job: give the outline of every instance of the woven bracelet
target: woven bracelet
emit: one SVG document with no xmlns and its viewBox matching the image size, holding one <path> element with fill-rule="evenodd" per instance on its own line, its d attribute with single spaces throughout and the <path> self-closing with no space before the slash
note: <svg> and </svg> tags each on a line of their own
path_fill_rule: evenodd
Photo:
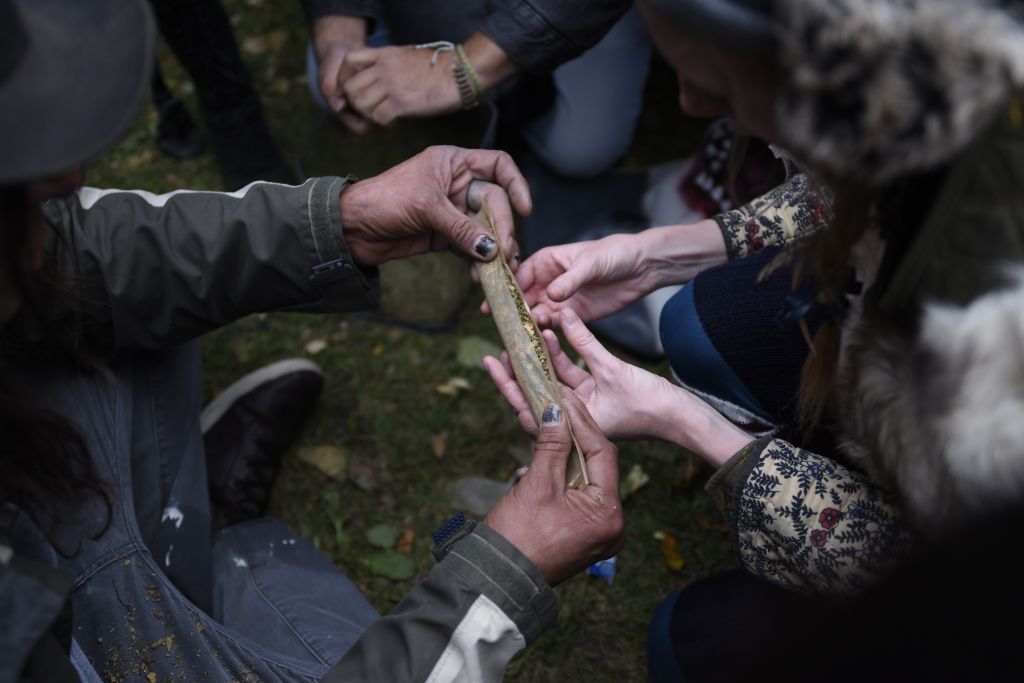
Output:
<svg viewBox="0 0 1024 683">
<path fill-rule="evenodd" d="M 431 61 L 431 65 L 435 64 L 439 54 L 443 52 L 453 52 L 452 64 L 453 76 L 464 109 L 470 109 L 478 105 L 480 96 L 483 92 L 483 87 L 475 71 L 472 67 L 462 45 L 457 45 L 447 41 L 438 41 L 429 43 L 415 45 L 415 49 L 433 49 L 434 53 Z"/>
</svg>

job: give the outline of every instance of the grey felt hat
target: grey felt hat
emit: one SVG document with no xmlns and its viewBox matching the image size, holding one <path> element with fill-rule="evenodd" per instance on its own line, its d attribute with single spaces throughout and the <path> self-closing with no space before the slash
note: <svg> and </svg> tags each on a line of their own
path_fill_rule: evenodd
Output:
<svg viewBox="0 0 1024 683">
<path fill-rule="evenodd" d="M 43 178 L 75 168 L 111 146 L 134 121 L 148 89 L 153 65 L 155 30 L 148 5 L 142 0 L 0 0 L 0 185 Z"/>
</svg>

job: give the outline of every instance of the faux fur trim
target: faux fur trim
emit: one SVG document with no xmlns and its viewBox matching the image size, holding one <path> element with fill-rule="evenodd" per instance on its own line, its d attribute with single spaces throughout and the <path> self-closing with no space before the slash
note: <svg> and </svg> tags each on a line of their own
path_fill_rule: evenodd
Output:
<svg viewBox="0 0 1024 683">
<path fill-rule="evenodd" d="M 983 295 L 964 307 L 933 305 L 926 307 L 916 341 L 889 331 L 865 327 L 852 331 L 840 378 L 838 414 L 846 438 L 842 445 L 848 455 L 879 479 L 900 491 L 917 522 L 925 529 L 940 529 L 967 516 L 1019 498 L 1024 492 L 1024 267 L 1011 273 L 1012 286 Z"/>
<path fill-rule="evenodd" d="M 777 112 L 780 129 L 798 155 L 815 167 L 871 183 L 881 183 L 908 172 L 940 165 L 959 151 L 999 114 L 1013 90 L 1024 83 L 1024 27 L 1004 10 L 982 0 L 778 0 L 778 15 L 784 67 L 787 73 Z"/>
</svg>

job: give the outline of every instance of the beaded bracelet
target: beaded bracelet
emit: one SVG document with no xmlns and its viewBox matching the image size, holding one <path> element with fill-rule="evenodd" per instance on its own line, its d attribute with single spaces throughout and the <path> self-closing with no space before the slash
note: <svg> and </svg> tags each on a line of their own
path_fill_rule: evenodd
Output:
<svg viewBox="0 0 1024 683">
<path fill-rule="evenodd" d="M 452 66 L 453 75 L 464 109 L 470 109 L 478 105 L 480 97 L 484 91 L 481 81 L 470 63 L 464 48 L 461 44 L 457 45 L 448 41 L 437 41 L 414 46 L 417 49 L 433 49 L 434 53 L 431 61 L 431 65 L 435 64 L 439 54 L 443 52 L 453 52 Z"/>
</svg>

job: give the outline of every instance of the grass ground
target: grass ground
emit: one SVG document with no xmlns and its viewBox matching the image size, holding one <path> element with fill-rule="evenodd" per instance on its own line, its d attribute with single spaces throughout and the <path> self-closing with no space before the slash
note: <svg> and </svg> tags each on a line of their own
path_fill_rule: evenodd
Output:
<svg viewBox="0 0 1024 683">
<path fill-rule="evenodd" d="M 339 449 L 349 465 L 340 482 L 289 454 L 273 496 L 271 508 L 336 562 L 381 612 L 387 612 L 434 562 L 428 550 L 431 531 L 450 514 L 450 486 L 460 477 L 471 474 L 507 480 L 530 444 L 482 369 L 460 365 L 456 351 L 463 338 L 478 337 L 499 344 L 492 322 L 476 312 L 481 293 L 471 287 L 453 332 L 425 335 L 382 326 L 351 316 L 261 315 L 244 319 L 207 337 L 203 344 L 209 396 L 261 364 L 324 346 L 313 356 L 329 377 L 325 395 L 299 447 L 330 445 Z M 702 485 L 706 473 L 695 472 L 690 456 L 662 443 L 621 443 L 621 472 L 640 464 L 651 481 L 625 503 L 627 544 L 618 557 L 618 573 L 612 586 L 590 577 L 577 577 L 557 588 L 562 610 L 560 625 L 510 666 L 508 681 L 640 681 L 645 679 L 645 629 L 652 611 L 662 598 L 694 579 L 733 565 L 728 538 Z M 264 100 L 270 125 L 287 157 L 304 156 L 309 172 L 372 175 L 436 142 L 472 145 L 464 119 L 412 122 L 360 139 L 327 125 L 312 146 L 309 139 L 321 116 L 308 99 L 304 74 L 305 24 L 293 0 L 224 0 L 234 20 L 242 51 Z M 167 191 L 178 188 L 219 189 L 219 179 L 210 154 L 184 162 L 162 157 L 152 144 L 156 115 L 150 108 L 120 145 L 91 168 L 88 184 Z M 623 164 L 637 167 L 683 156 L 693 146 L 698 126 L 678 114 L 671 77 L 657 68 L 648 89 L 648 103 L 634 147 Z M 413 532 L 414 578 L 396 581 L 379 576 L 366 560 L 375 550 L 364 533 L 378 523 Z M 680 572 L 669 569 L 652 534 L 660 530 L 676 534 L 686 564 Z M 169 82 L 196 109 L 184 73 L 164 52 L 162 59 Z M 470 388 L 447 396 L 436 389 L 455 376 L 465 379 Z M 402 291 L 389 291 L 391 299 L 402 299 Z"/>
</svg>

